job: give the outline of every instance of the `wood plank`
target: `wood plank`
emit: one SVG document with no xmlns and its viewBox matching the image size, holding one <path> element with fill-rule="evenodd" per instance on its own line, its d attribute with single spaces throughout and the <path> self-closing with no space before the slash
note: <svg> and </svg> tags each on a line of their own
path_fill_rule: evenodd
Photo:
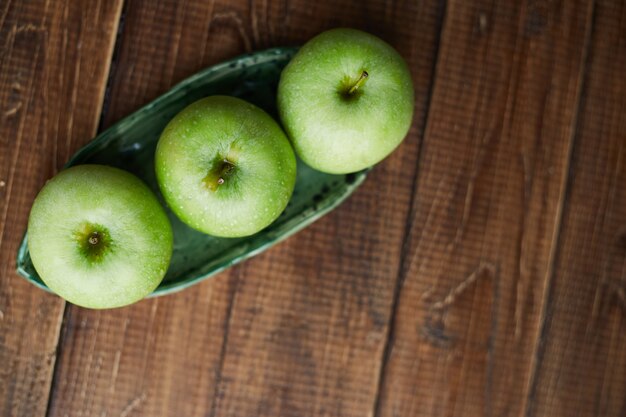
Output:
<svg viewBox="0 0 626 417">
<path fill-rule="evenodd" d="M 446 10 L 432 103 L 430 107 L 402 272 L 401 288 L 386 359 L 377 416 L 523 415 L 533 352 L 537 336 L 563 200 L 572 136 L 574 131 L 592 15 L 591 1 L 550 3 L 495 1 L 448 1 Z"/>
<path fill-rule="evenodd" d="M 104 415 L 192 416 L 205 414 L 212 406 L 215 376 L 219 368 L 224 333 L 237 278 L 236 273 L 226 273 L 209 283 L 168 297 L 143 301 L 130 307 L 107 311 L 92 311 L 69 305 L 62 331 L 62 344 L 50 403 L 49 416 Z M 219 3 L 196 1 L 159 1 L 148 0 L 126 2 L 116 60 L 113 68 L 109 99 L 106 105 L 103 123 L 105 127 L 166 91 L 173 84 L 205 67 L 245 51 L 237 27 L 230 21 L 223 25 L 212 17 L 226 7 L 225 2 Z M 232 15 L 242 16 L 245 8 Z"/>
<path fill-rule="evenodd" d="M 128 5 L 119 57 L 115 71 L 107 123 L 118 118 L 164 91 L 173 83 L 203 67 L 248 50 L 301 43 L 323 29 L 344 25 L 362 28 L 377 33 L 398 47 L 411 63 L 416 83 L 417 110 L 414 127 L 402 148 L 372 173 L 365 186 L 340 209 L 271 251 L 212 280 L 181 293 L 116 311 L 96 312 L 71 307 L 64 327 L 63 342 L 50 415 L 202 415 L 311 415 L 362 416 L 372 412 L 404 232 L 435 53 L 440 13 L 438 2 L 395 2 L 378 0 L 351 2 L 198 2 L 188 1 L 131 1 Z"/>
<path fill-rule="evenodd" d="M 231 317 L 223 367 L 217 393 L 215 416 L 368 416 L 373 414 L 377 395 L 381 360 L 386 338 L 413 182 L 437 45 L 441 10 L 439 2 L 400 2 L 362 1 L 357 3 L 317 2 L 309 15 L 302 2 L 293 2 L 289 8 L 293 13 L 282 33 L 287 42 L 302 42 L 326 26 L 354 26 L 378 34 L 398 48 L 412 68 L 416 91 L 416 119 L 408 139 L 394 155 L 376 168 L 362 188 L 337 211 L 268 254 L 243 266 Z M 279 13 L 262 26 L 272 26 L 271 21 L 279 22 Z"/>
<path fill-rule="evenodd" d="M 626 4 L 622 2 L 598 1 L 595 8 L 595 20 L 581 112 L 573 152 L 573 159 L 555 272 L 545 313 L 545 323 L 537 356 L 530 403 L 526 416 L 626 416 L 626 268 L 626 83 L 623 76 L 626 66 Z"/>
<path fill-rule="evenodd" d="M 70 154 L 95 135 L 121 6 L 121 1 L 96 2 L 88 1 L 33 1 L 25 2 L 6 0 L 0 4 L 0 391 L 0 416 L 44 416 L 46 411 L 64 303 L 59 298 L 49 295 L 29 284 L 15 274 L 15 256 L 26 225 L 29 208 L 37 192 L 47 179 L 57 172 Z"/>
</svg>

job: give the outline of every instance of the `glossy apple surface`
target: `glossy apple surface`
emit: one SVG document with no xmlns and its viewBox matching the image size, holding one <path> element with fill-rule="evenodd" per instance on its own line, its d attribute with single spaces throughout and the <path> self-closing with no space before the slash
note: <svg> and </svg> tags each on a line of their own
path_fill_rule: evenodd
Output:
<svg viewBox="0 0 626 417">
<path fill-rule="evenodd" d="M 402 142 L 410 127 L 414 109 L 413 87 L 408 67 L 402 57 L 389 45 L 375 36 L 358 30 L 341 28 L 330 30 L 315 37 L 306 43 L 282 72 L 278 90 L 278 108 L 283 125 L 297 153 L 308 165 L 323 172 L 339 174 L 355 172 L 375 164 L 390 154 Z"/>
<path fill-rule="evenodd" d="M 173 236 L 170 224 L 164 210 L 151 190 L 134 175 L 116 168 L 98 165 L 80 165 L 66 169 L 47 182 L 34 201 L 28 224 L 28 245 L 31 258 L 37 272 L 50 289 L 71 303 L 90 308 L 110 308 L 128 305 L 145 297 L 157 287 L 166 273 L 172 253 Z"/>
<path fill-rule="evenodd" d="M 158 143 L 155 158 L 156 175 L 161 190 L 169 206 L 180 219 L 193 228 L 211 235 L 225 237 L 239 237 L 254 234 L 273 222 L 285 208 L 294 189 L 296 174 L 295 156 L 287 138 L 280 127 L 267 113 L 255 106 L 240 99 L 226 96 L 212 96 L 193 103 L 175 116 L 165 128 Z"/>
</svg>

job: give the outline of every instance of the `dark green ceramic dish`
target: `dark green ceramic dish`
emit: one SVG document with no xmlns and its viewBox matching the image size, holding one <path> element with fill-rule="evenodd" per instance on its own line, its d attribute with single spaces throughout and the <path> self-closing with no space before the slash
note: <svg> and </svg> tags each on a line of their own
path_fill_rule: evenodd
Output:
<svg viewBox="0 0 626 417">
<path fill-rule="evenodd" d="M 208 68 L 185 80 L 160 97 L 103 132 L 73 156 L 65 166 L 93 163 L 116 166 L 134 173 L 144 180 L 158 195 L 163 203 L 155 179 L 153 161 L 154 152 L 160 133 L 172 117 L 189 104 L 203 97 L 216 94 L 237 96 L 258 105 L 276 117 L 275 94 L 281 71 L 295 53 L 296 48 L 277 48 L 242 56 L 230 61 Z M 193 230 L 182 223 L 168 210 L 174 232 L 174 251 L 170 267 L 163 281 L 151 296 L 168 294 L 190 286 L 263 251 L 305 227 L 333 209 L 349 196 L 365 179 L 366 171 L 345 175 L 331 175 L 318 172 L 298 161 L 297 181 L 292 199 L 284 212 L 272 225 L 251 237 L 232 239 L 211 237 Z M 36 272 L 31 261 L 25 236 L 19 248 L 17 259 L 17 271 L 36 286 L 49 291 Z"/>
</svg>

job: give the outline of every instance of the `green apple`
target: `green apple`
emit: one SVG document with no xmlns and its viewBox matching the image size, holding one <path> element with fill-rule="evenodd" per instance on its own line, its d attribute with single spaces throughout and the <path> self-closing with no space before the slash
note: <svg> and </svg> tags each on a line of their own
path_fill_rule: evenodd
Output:
<svg viewBox="0 0 626 417">
<path fill-rule="evenodd" d="M 157 287 L 167 271 L 172 252 L 173 232 L 164 210 L 151 190 L 134 175 L 116 168 L 98 165 L 80 165 L 64 170 L 47 182 L 34 201 L 28 223 L 28 246 L 33 264 L 41 278 L 51 290 L 71 303 L 90 308 L 110 308 L 124 306 L 142 299 Z"/>
<path fill-rule="evenodd" d="M 375 36 L 358 30 L 341 28 L 327 31 L 315 37 L 305 44 L 282 72 L 278 89 L 278 108 L 283 125 L 299 157 L 310 166 L 323 172 L 339 174 L 355 172 L 375 164 L 390 154 L 402 141 L 410 128 L 414 106 L 412 81 L 408 67 L 400 55 L 389 45 Z"/>
<path fill-rule="evenodd" d="M 211 96 L 191 104 L 173 118 L 163 131 L 157 146 L 155 160 L 156 174 L 160 188 L 169 206 L 180 219 L 193 228 L 211 235 L 225 237 L 239 237 L 253 234 L 272 223 L 286 207 L 294 188 L 296 175 L 296 165 L 295 156 L 287 138 L 278 124 L 266 113 L 257 107 L 238 98 L 223 96 Z"/>
</svg>

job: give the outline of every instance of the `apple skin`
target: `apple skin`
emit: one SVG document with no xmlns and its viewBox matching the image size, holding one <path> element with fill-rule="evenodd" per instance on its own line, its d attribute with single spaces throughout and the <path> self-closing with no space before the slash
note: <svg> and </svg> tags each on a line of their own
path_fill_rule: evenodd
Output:
<svg viewBox="0 0 626 417">
<path fill-rule="evenodd" d="M 140 300 L 152 292 L 159 284 L 167 271 L 172 253 L 173 237 L 171 226 L 163 208 L 151 190 L 140 180 L 132 174 L 116 168 L 99 165 L 79 165 L 64 170 L 47 182 L 37 196 L 31 210 L 28 225 L 28 245 L 32 262 L 41 278 L 52 291 L 73 304 L 96 309 L 120 307 Z"/>
<path fill-rule="evenodd" d="M 285 134 L 277 123 L 266 113 L 257 107 L 238 98 L 225 96 L 211 96 L 191 104 L 174 117 L 164 130 L 158 143 L 155 158 L 155 166 L 158 183 L 167 203 L 176 215 L 189 226 L 210 235 L 224 237 L 241 237 L 256 233 L 274 221 L 284 210 L 293 192 L 296 176 L 296 164 L 295 155 Z M 216 182 L 222 177 L 223 183 Z"/>
<path fill-rule="evenodd" d="M 404 60 L 392 47 L 374 35 L 352 29 L 340 28 L 323 32 L 305 44 L 282 72 L 278 89 L 278 109 L 284 127 L 299 157 L 311 167 L 327 173 L 340 174 L 355 172 L 376 164 L 387 156 L 402 142 L 411 125 L 414 106 L 414 91 L 409 70 Z M 361 78 L 363 71 L 367 73 L 359 86 L 352 94 L 347 93 Z"/>
</svg>

